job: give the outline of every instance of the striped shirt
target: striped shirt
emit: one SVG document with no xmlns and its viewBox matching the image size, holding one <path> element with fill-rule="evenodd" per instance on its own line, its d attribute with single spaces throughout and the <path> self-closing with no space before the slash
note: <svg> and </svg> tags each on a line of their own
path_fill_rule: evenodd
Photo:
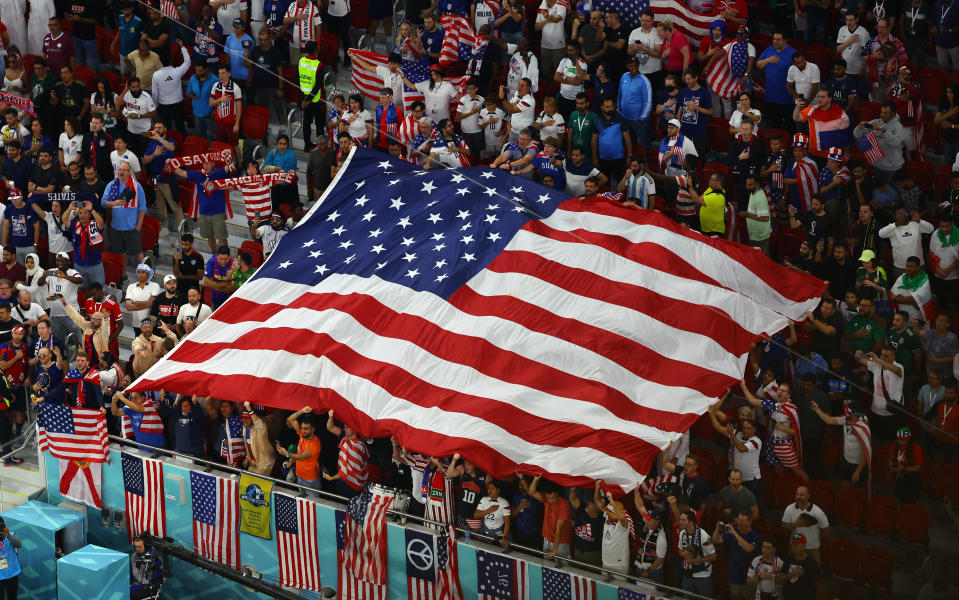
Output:
<svg viewBox="0 0 959 600">
<path fill-rule="evenodd" d="M 645 173 L 638 175 L 630 173 L 627 177 L 625 192 L 626 200 L 637 199 L 640 206 L 647 209 L 651 209 L 649 197 L 656 193 L 655 183 L 649 174 Z"/>
<path fill-rule="evenodd" d="M 368 463 L 369 451 L 364 441 L 357 438 L 343 438 L 339 445 L 340 451 L 338 457 L 338 473 L 342 480 L 353 489 L 362 489 L 366 484 L 369 474 Z"/>
<path fill-rule="evenodd" d="M 299 44 L 300 49 L 308 41 L 317 41 L 315 33 L 317 28 L 321 23 L 320 11 L 314 2 L 308 0 L 304 6 L 300 6 L 298 1 L 291 3 L 286 13 L 286 17 L 298 17 L 301 15 L 309 15 L 306 19 L 296 21 L 292 24 L 293 36 L 293 41 Z"/>
</svg>

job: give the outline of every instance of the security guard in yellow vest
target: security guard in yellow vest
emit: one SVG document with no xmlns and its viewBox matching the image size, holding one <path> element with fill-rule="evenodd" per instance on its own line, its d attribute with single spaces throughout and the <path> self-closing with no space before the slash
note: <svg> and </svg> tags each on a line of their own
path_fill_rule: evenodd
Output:
<svg viewBox="0 0 959 600">
<path fill-rule="evenodd" d="M 724 178 L 723 174 L 716 172 L 709 177 L 709 185 L 700 196 L 692 184 L 688 187 L 692 200 L 699 205 L 700 231 L 705 235 L 712 235 L 725 236 L 725 216 L 726 200 L 723 188 Z"/>
<path fill-rule="evenodd" d="M 322 134 L 323 126 L 324 108 L 321 71 L 323 64 L 317 57 L 316 53 L 317 47 L 315 41 L 308 41 L 304 47 L 304 55 L 299 59 L 298 68 L 298 74 L 299 86 L 302 96 L 301 106 L 303 110 L 303 117 L 302 128 L 305 151 L 309 152 L 313 148 L 312 133 L 313 124 L 316 124 L 317 134 Z"/>
</svg>

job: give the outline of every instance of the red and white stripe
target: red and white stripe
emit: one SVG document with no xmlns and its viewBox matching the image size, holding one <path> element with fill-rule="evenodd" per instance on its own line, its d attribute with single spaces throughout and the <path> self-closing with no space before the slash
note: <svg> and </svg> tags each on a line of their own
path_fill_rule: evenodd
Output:
<svg viewBox="0 0 959 600">
<path fill-rule="evenodd" d="M 129 541 L 132 542 L 133 538 L 147 531 L 157 537 L 166 537 L 163 470 L 161 461 L 148 458 L 141 458 L 143 466 L 144 492 L 143 497 L 125 490 L 126 514 L 126 523 Z"/>
<path fill-rule="evenodd" d="M 571 576 L 572 600 L 596 600 L 597 590 L 596 581 L 592 579 L 573 574 Z"/>
<path fill-rule="evenodd" d="M 140 433 L 145 434 L 164 434 L 164 427 L 162 419 L 158 413 L 154 401 L 147 396 L 142 403 L 143 410 L 140 429 Z M 133 439 L 135 437 L 130 417 L 124 412 L 121 424 L 122 433 L 124 437 Z"/>
<path fill-rule="evenodd" d="M 371 491 L 372 496 L 363 525 L 358 524 L 347 514 L 345 518 L 344 549 L 339 561 L 340 572 L 338 595 L 338 600 L 388 600 L 387 569 L 388 559 L 386 514 L 393 500 L 393 495 L 374 486 Z"/>
<path fill-rule="evenodd" d="M 459 61 L 459 43 L 465 43 L 472 46 L 475 42 L 475 33 L 469 19 L 465 16 L 444 14 L 441 18 L 441 26 L 444 32 L 444 36 L 438 61 L 440 65 L 448 66 Z"/>
<path fill-rule="evenodd" d="M 255 217 L 265 218 L 269 216 L 272 211 L 271 191 L 274 184 L 267 182 L 263 183 L 249 184 L 240 187 L 245 206 L 247 219 L 251 220 Z"/>
<path fill-rule="evenodd" d="M 850 427 L 851 432 L 858 442 L 866 459 L 868 473 L 867 492 L 867 499 L 871 497 L 872 467 L 872 450 L 871 429 L 867 417 L 862 417 L 855 420 Z"/>
<path fill-rule="evenodd" d="M 811 210 L 811 204 L 812 196 L 818 192 L 818 168 L 815 162 L 808 156 L 796 161 L 795 172 L 797 182 L 796 185 L 802 209 L 803 212 Z"/>
<path fill-rule="evenodd" d="M 679 0 L 651 0 L 649 4 L 656 18 L 657 22 L 661 22 L 667 18 L 672 21 L 674 27 L 686 35 L 692 47 L 698 47 L 701 39 L 709 34 L 711 23 L 716 17 L 712 15 L 703 14 L 692 10 Z"/>
<path fill-rule="evenodd" d="M 196 553 L 211 560 L 227 565 L 239 570 L 240 562 L 238 536 L 239 520 L 239 500 L 238 481 L 232 478 L 216 477 L 217 483 L 217 522 L 214 527 L 198 520 L 193 519 L 194 547 Z"/>
<path fill-rule="evenodd" d="M 174 20 L 178 20 L 178 15 L 176 5 L 174 1 L 170 0 L 161 0 L 161 11 L 160 11 L 163 16 Z"/>
<path fill-rule="evenodd" d="M 786 270 L 746 247 L 701 236 L 652 211 L 637 211 L 611 203 L 568 199 L 547 219 L 526 223 L 497 258 L 448 299 L 375 278 L 335 273 L 313 286 L 257 278 L 244 285 L 215 314 L 138 380 L 136 388 L 216 395 L 298 409 L 296 398 L 320 392 L 315 373 L 323 373 L 323 403 L 368 437 L 393 435 L 408 449 L 440 456 L 458 453 L 498 478 L 520 471 L 542 473 L 564 485 L 581 485 L 600 479 L 627 492 L 643 479 L 657 453 L 689 428 L 723 390 L 741 379 L 752 344 L 764 334 L 771 335 L 816 306 L 825 285 L 816 278 Z"/>
<path fill-rule="evenodd" d="M 723 98 L 731 98 L 743 89 L 740 83 L 732 74 L 727 56 L 714 61 L 705 74 L 708 87 L 719 96 Z"/>
<path fill-rule="evenodd" d="M 74 430 L 73 434 L 48 431 L 41 420 L 38 420 L 38 446 L 41 452 L 49 451 L 55 457 L 65 460 L 92 462 L 105 462 L 109 460 L 108 435 L 104 416 L 99 410 L 82 408 L 71 408 Z"/>
<path fill-rule="evenodd" d="M 296 498 L 296 506 L 299 534 L 291 534 L 276 528 L 279 565 L 279 585 L 315 591 L 320 590 L 320 581 L 318 563 L 316 512 L 314 503 L 308 499 Z"/>
<path fill-rule="evenodd" d="M 437 471 L 431 476 L 433 480 L 428 487 L 424 512 L 425 518 L 442 523 L 453 524 L 455 512 L 454 507 L 454 490 L 453 483 L 450 479 L 446 478 L 443 472 Z M 430 492 L 438 482 L 437 480 L 441 480 L 443 487 L 443 494 L 442 498 L 431 497 Z M 442 526 L 430 525 L 430 527 L 442 529 Z"/>
<path fill-rule="evenodd" d="M 365 443 L 362 439 L 343 438 L 339 445 L 340 450 L 337 465 L 339 476 L 353 489 L 361 489 L 366 485 L 369 475 L 369 450 Z"/>
</svg>

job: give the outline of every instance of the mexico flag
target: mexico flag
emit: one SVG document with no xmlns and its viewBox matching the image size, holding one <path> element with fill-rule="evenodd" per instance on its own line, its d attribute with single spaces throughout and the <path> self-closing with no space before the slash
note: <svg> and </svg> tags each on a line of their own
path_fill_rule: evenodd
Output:
<svg viewBox="0 0 959 600">
<path fill-rule="evenodd" d="M 912 297 L 913 303 L 899 302 L 898 310 L 902 310 L 909 314 L 910 320 L 917 319 L 931 322 L 936 315 L 932 301 L 932 293 L 929 278 L 925 271 L 920 270 L 916 277 L 911 277 L 906 273 L 899 277 L 890 291 L 890 299 L 894 301 L 897 296 Z"/>
</svg>

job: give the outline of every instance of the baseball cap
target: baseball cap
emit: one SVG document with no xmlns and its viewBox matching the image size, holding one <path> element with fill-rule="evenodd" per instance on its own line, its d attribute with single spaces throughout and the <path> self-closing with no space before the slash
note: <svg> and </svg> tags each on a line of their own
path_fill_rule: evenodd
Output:
<svg viewBox="0 0 959 600">
<path fill-rule="evenodd" d="M 69 254 L 65 252 L 60 252 L 56 254 L 56 258 L 64 258 L 69 260 L 70 258 Z"/>
<path fill-rule="evenodd" d="M 681 128 L 681 123 L 678 119 L 672 118 L 674 119 L 670 119 L 667 123 L 669 125 L 673 125 Z"/>
<path fill-rule="evenodd" d="M 874 250 L 867 249 L 863 251 L 858 260 L 861 262 L 874 260 L 876 257 Z"/>
<path fill-rule="evenodd" d="M 172 281 L 177 281 L 177 279 L 175 275 L 171 274 L 167 274 L 163 279 L 163 283 L 164 285 Z"/>
<path fill-rule="evenodd" d="M 659 520 L 660 516 L 659 511 L 655 509 L 651 509 L 642 515 L 644 519 L 651 520 Z"/>
<path fill-rule="evenodd" d="M 239 18 L 235 18 L 232 22 L 232 26 L 235 27 L 240 27 L 244 26 L 244 24 L 243 20 Z"/>
<path fill-rule="evenodd" d="M 899 68 L 899 72 L 903 72 L 904 71 L 910 73 L 911 73 L 911 70 L 909 66 L 905 65 L 904 65 Z"/>
<path fill-rule="evenodd" d="M 800 532 L 794 532 L 791 537 L 791 542 L 797 544 L 806 544 L 807 540 L 806 536 Z"/>
<path fill-rule="evenodd" d="M 639 63 L 638 58 L 634 55 L 635 56 L 630 56 L 627 61 L 627 64 L 633 64 L 633 63 L 637 64 Z"/>
<path fill-rule="evenodd" d="M 745 25 L 740 25 L 737 31 L 737 33 L 744 33 L 748 35 L 750 33 L 750 29 Z"/>
<path fill-rule="evenodd" d="M 8 200 L 11 200 L 15 198 L 22 198 L 23 195 L 20 189 L 16 188 L 12 188 L 8 190 Z"/>
<path fill-rule="evenodd" d="M 434 64 L 430 66 L 429 70 L 431 71 L 435 71 L 443 75 L 445 74 L 445 70 L 441 65 L 437 64 Z"/>
</svg>

